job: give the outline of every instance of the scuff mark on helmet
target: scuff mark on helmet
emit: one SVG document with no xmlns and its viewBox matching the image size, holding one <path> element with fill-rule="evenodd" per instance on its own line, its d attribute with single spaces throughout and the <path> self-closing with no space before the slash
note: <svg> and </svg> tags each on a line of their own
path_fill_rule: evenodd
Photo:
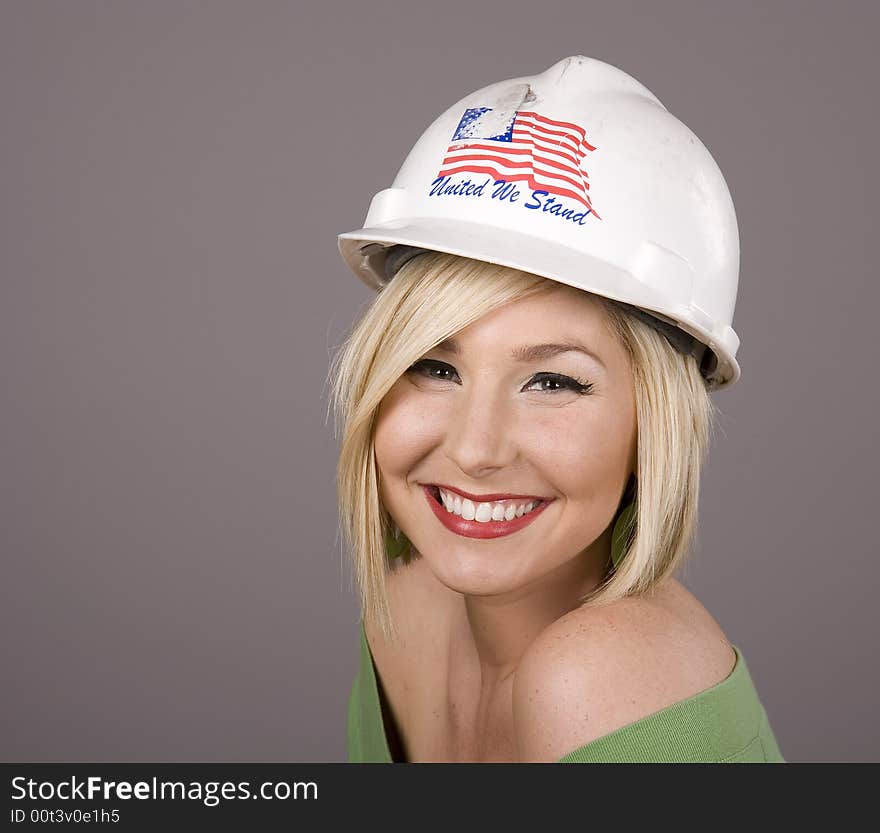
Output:
<svg viewBox="0 0 880 833">
<path fill-rule="evenodd" d="M 485 108 L 482 112 L 476 111 L 466 124 L 459 127 L 458 137 L 481 136 L 483 137 L 502 134 L 506 132 L 517 111 L 523 109 L 525 105 L 531 105 L 539 99 L 529 83 L 515 85 L 499 98 L 494 108 Z"/>
<path fill-rule="evenodd" d="M 565 75 L 569 69 L 572 63 L 576 59 L 573 57 L 569 57 L 565 59 L 557 83 L 561 82 Z"/>
</svg>

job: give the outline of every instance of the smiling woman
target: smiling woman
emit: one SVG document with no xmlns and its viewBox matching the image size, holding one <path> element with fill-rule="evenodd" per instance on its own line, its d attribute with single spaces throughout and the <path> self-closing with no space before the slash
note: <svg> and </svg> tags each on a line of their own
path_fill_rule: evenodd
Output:
<svg viewBox="0 0 880 833">
<path fill-rule="evenodd" d="M 570 606 L 600 584 L 610 553 L 610 525 L 630 478 L 636 475 L 636 406 L 627 350 L 605 323 L 602 306 L 587 293 L 511 270 L 442 254 L 424 254 L 406 264 L 397 276 L 404 307 L 391 314 L 414 323 L 421 308 L 432 318 L 419 326 L 423 335 L 445 324 L 442 309 L 455 307 L 454 298 L 467 297 L 469 311 L 482 310 L 478 319 L 455 331 L 456 354 L 446 350 L 428 349 L 387 391 L 378 410 L 373 438 L 382 505 L 446 587 L 474 597 L 511 593 L 549 573 Z M 508 506 L 496 501 L 495 494 L 510 494 L 521 505 L 520 517 L 510 521 L 491 519 L 496 507 L 506 513 Z M 541 347 L 567 340 L 589 344 L 603 362 L 584 352 Z M 424 488 L 444 485 L 452 511 L 438 504 Z M 493 547 L 475 547 L 473 539 L 493 539 Z M 428 274 L 436 274 L 444 286 L 431 289 Z M 426 306 L 415 297 L 433 298 L 436 306 Z M 526 332 L 534 343 L 522 343 Z"/>
<path fill-rule="evenodd" d="M 722 720 L 748 713 L 756 734 L 766 720 L 741 660 L 730 678 L 736 650 L 697 601 L 670 577 L 686 558 L 695 531 L 700 472 L 715 410 L 694 358 L 681 356 L 661 333 L 609 300 L 512 269 L 441 253 L 424 253 L 405 264 L 378 296 L 339 353 L 334 370 L 334 399 L 343 436 L 338 476 L 342 522 L 355 562 L 364 613 L 363 664 L 349 704 L 352 760 L 385 708 L 381 737 L 393 736 L 400 760 L 558 760 L 582 746 L 597 725 L 614 731 L 729 680 L 743 701 Z M 526 702 L 516 723 L 517 682 L 543 680 L 542 692 L 564 672 L 585 674 L 590 723 L 575 709 L 565 717 L 576 737 L 562 732 L 550 743 L 546 705 L 536 731 Z M 589 351 L 541 347 L 562 342 L 589 345 Z M 610 669 L 623 663 L 629 672 L 613 685 Z M 768 727 L 762 741 L 769 750 L 775 745 Z M 377 742 L 365 759 L 373 760 L 383 746 Z M 735 755 L 740 748 L 722 748 L 720 758 Z M 597 694 L 595 678 L 612 688 Z M 380 704 L 383 665 L 386 704 Z"/>
<path fill-rule="evenodd" d="M 485 483 L 503 486 L 505 492 L 550 500 L 568 509 L 564 519 L 547 516 L 554 537 L 594 542 L 594 549 L 610 558 L 611 524 L 635 499 L 641 503 L 626 534 L 628 558 L 610 573 L 608 563 L 595 564 L 581 595 L 598 605 L 647 590 L 679 566 L 694 534 L 701 462 L 705 455 L 714 407 L 693 359 L 685 361 L 658 332 L 607 299 L 516 270 L 442 253 L 425 253 L 407 263 L 377 297 L 336 358 L 333 373 L 338 432 L 343 435 L 338 474 L 341 517 L 355 560 L 364 611 L 390 639 L 394 630 L 384 591 L 388 538 L 407 533 L 401 557 L 405 563 L 432 548 L 419 545 L 423 534 L 439 531 L 424 513 L 431 508 L 419 485 L 446 486 L 463 496 L 457 515 L 466 522 L 467 495 L 486 498 Z M 532 333 L 536 345 L 579 339 L 592 345 L 590 352 L 533 350 L 535 345 L 522 344 L 522 333 Z M 434 445 L 442 445 L 444 459 L 432 464 L 422 459 Z M 455 552 L 435 568 L 442 572 Z"/>
<path fill-rule="evenodd" d="M 689 555 L 696 531 L 700 476 L 716 412 L 709 390 L 734 382 L 740 373 L 731 348 L 737 340 L 718 305 L 709 319 L 711 293 L 694 288 L 686 313 L 675 297 L 685 283 L 672 246 L 628 245 L 608 194 L 601 237 L 578 242 L 580 253 L 554 225 L 526 234 L 504 213 L 488 222 L 459 202 L 457 220 L 394 197 L 391 208 L 414 212 L 411 219 L 341 235 L 341 248 L 353 270 L 379 291 L 332 363 L 332 396 L 341 443 L 337 479 L 341 526 L 355 568 L 362 610 L 361 666 L 348 703 L 350 761 L 587 761 L 600 760 L 779 761 L 783 760 L 742 656 L 705 608 L 673 576 Z M 533 101 L 571 85 L 622 84 L 621 71 L 579 55 L 531 80 L 523 100 Z M 571 137 L 595 149 L 563 114 L 571 89 L 554 105 L 560 116 L 539 122 L 545 138 L 567 155 Z M 704 279 L 735 290 L 735 269 L 706 262 Z M 725 189 L 714 194 L 719 223 L 730 236 L 732 207 Z M 521 83 L 480 98 L 514 108 Z M 468 99 L 462 124 L 478 121 Z M 623 247 L 612 265 L 609 238 Z M 497 112 L 489 143 L 501 137 Z M 501 210 L 512 211 L 517 203 L 510 192 Z M 705 220 L 708 197 L 704 194 L 697 209 Z M 559 200 L 579 195 L 560 185 Z M 706 183 L 713 171 L 701 155 Z M 444 177 L 458 170 L 447 158 Z M 629 272 L 618 265 L 629 251 Z"/>
</svg>

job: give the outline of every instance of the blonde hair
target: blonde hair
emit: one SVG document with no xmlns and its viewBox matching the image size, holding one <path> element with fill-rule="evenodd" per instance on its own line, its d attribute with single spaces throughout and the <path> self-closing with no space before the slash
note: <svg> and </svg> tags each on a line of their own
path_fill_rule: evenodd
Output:
<svg viewBox="0 0 880 833">
<path fill-rule="evenodd" d="M 379 404 L 401 375 L 430 349 L 493 310 L 515 300 L 557 288 L 559 283 L 511 268 L 432 251 L 411 259 L 378 293 L 330 363 L 331 403 L 334 408 L 336 435 L 341 437 L 336 483 L 344 545 L 353 562 L 363 615 L 379 624 L 386 638 L 396 638 L 384 580 L 393 567 L 387 544 L 396 524 L 381 504 L 373 438 Z M 618 520 L 633 498 L 633 507 L 621 521 L 625 555 L 592 593 L 580 600 L 582 605 L 601 605 L 629 596 L 644 595 L 685 561 L 696 533 L 700 472 L 707 453 L 716 410 L 695 359 L 678 352 L 661 333 L 607 298 L 590 294 L 605 309 L 607 326 L 626 349 L 632 369 L 638 428 L 637 480 L 629 482 L 613 520 Z M 411 549 L 404 553 L 404 563 L 415 557 Z"/>
</svg>

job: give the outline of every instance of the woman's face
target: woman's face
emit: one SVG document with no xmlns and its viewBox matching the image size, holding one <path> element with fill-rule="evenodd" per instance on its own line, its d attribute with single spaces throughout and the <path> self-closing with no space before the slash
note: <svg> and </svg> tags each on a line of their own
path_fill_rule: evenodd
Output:
<svg viewBox="0 0 880 833">
<path fill-rule="evenodd" d="M 520 299 L 488 314 L 426 354 L 395 383 L 380 406 L 374 437 L 382 503 L 442 583 L 463 594 L 489 595 L 517 591 L 561 568 L 594 570 L 590 560 L 609 557 L 610 526 L 637 458 L 637 428 L 632 375 L 626 351 L 605 327 L 603 310 L 589 295 L 559 284 L 548 293 Z M 577 343 L 595 355 L 548 346 Z M 441 486 L 455 515 L 435 499 Z"/>
</svg>

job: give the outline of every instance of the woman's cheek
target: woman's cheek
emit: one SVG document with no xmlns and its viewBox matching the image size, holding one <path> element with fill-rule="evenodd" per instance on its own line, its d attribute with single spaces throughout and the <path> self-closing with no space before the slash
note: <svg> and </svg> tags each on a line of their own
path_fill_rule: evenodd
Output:
<svg viewBox="0 0 880 833">
<path fill-rule="evenodd" d="M 428 397 L 399 392 L 396 396 L 387 396 L 380 409 L 375 435 L 376 453 L 389 472 L 407 470 L 435 444 L 442 439 L 445 423 L 444 408 L 439 404 L 430 402 Z"/>
<path fill-rule="evenodd" d="M 594 457 L 596 453 L 596 437 L 600 436 L 598 428 L 588 415 L 571 409 L 559 409 L 554 413 L 545 415 L 537 414 L 531 415 L 519 424 L 518 436 L 528 439 L 528 445 L 551 459 L 564 459 L 573 463 L 584 462 Z"/>
</svg>

